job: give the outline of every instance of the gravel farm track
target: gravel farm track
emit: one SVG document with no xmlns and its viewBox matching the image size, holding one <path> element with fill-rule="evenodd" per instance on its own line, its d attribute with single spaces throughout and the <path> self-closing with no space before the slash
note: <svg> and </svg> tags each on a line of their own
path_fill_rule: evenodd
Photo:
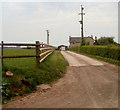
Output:
<svg viewBox="0 0 120 110">
<path fill-rule="evenodd" d="M 105 62 L 96 60 L 83 55 L 68 51 L 61 51 L 62 54 L 69 63 L 65 76 L 60 79 L 52 84 L 51 85 L 51 89 L 50 89 L 45 92 L 36 91 L 35 93 L 31 93 L 31 94 L 24 97 L 17 98 L 13 98 L 8 104 L 3 105 L 3 108 L 118 108 L 118 66 L 113 65 Z"/>
</svg>

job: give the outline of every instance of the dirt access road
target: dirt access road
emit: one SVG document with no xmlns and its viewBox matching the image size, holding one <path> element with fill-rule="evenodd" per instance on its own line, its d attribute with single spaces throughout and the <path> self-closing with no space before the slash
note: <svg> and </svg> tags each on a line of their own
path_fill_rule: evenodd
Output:
<svg viewBox="0 0 120 110">
<path fill-rule="evenodd" d="M 46 92 L 42 92 L 42 93 L 38 91 L 27 96 L 16 100 L 16 99 L 3 106 L 3 107 L 14 108 L 117 108 L 118 106 L 118 67 L 107 63 L 95 60 L 91 58 L 68 51 L 62 51 L 63 56 L 68 60 L 69 64 L 68 68 L 67 66 L 67 71 L 64 77 L 60 79 L 55 83 L 53 84 L 51 89 L 50 89 Z"/>
</svg>

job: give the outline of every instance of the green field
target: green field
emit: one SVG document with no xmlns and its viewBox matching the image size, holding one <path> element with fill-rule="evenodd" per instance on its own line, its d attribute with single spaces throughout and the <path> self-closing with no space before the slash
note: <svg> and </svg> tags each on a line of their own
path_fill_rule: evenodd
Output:
<svg viewBox="0 0 120 110">
<path fill-rule="evenodd" d="M 6 99 L 7 100 L 14 96 L 19 95 L 23 95 L 27 93 L 31 93 L 31 92 L 36 90 L 36 86 L 40 84 L 44 84 L 49 83 L 58 79 L 64 75 L 66 68 L 66 67 L 68 64 L 64 58 L 60 53 L 59 51 L 55 51 L 48 57 L 37 67 L 36 64 L 36 59 L 34 58 L 18 58 L 4 59 L 3 64 L 4 64 L 3 69 L 3 85 L 4 83 L 3 90 L 3 103 L 6 103 Z M 35 50 L 33 49 L 4 49 L 4 55 L 24 55 L 33 55 L 35 54 Z M 5 75 L 6 71 L 10 71 L 14 73 L 14 76 L 12 77 L 6 77 Z"/>
<path fill-rule="evenodd" d="M 35 66 L 35 61 L 36 61 L 34 57 L 30 57 L 32 58 L 16 58 L 4 59 L 4 65 L 8 67 L 14 67 L 22 69 L 27 69 L 32 67 L 33 69 L 36 65 Z M 35 55 L 35 49 L 4 49 L 3 54 L 5 56 L 12 56 L 17 55 L 15 56 L 20 55 Z"/>
<path fill-rule="evenodd" d="M 11 49 L 12 48 L 9 49 L 5 48 L 3 52 L 3 55 L 7 56 L 11 55 L 15 56 L 13 55 L 35 55 L 35 49 L 13 49 L 15 48 Z"/>
</svg>

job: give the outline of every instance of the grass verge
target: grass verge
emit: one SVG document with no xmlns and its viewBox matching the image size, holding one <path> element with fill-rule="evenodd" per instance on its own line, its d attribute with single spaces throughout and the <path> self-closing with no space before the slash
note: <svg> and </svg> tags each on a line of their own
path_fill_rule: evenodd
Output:
<svg viewBox="0 0 120 110">
<path fill-rule="evenodd" d="M 36 90 L 36 86 L 40 84 L 48 84 L 58 79 L 64 75 L 66 68 L 66 67 L 68 64 L 66 60 L 64 58 L 60 53 L 59 51 L 55 51 L 48 57 L 37 67 L 36 68 L 35 62 L 35 58 L 22 58 L 8 59 L 4 59 L 4 64 L 3 71 L 2 75 L 3 75 L 2 85 L 2 89 L 3 100 L 2 98 L 3 103 L 7 103 L 7 100 L 11 99 L 11 97 L 19 95 L 23 95 L 27 93 L 30 93 Z M 15 74 L 14 75 L 13 77 L 6 77 L 6 75 L 5 75 L 7 71 L 10 71 Z M 26 52 L 29 51 L 31 50 L 27 50 Z M 32 51 L 29 53 L 32 53 L 33 49 Z M 15 49 L 14 52 L 16 51 Z M 25 49 L 24 52 L 25 53 Z"/>
</svg>

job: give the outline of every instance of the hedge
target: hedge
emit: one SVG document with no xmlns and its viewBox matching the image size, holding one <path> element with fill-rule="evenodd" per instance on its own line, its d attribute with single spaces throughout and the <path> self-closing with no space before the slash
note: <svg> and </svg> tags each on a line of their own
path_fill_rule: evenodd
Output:
<svg viewBox="0 0 120 110">
<path fill-rule="evenodd" d="M 109 58 L 120 61 L 120 47 L 116 46 L 77 46 L 69 48 L 69 50 L 84 54 L 93 55 L 102 57 Z"/>
</svg>

